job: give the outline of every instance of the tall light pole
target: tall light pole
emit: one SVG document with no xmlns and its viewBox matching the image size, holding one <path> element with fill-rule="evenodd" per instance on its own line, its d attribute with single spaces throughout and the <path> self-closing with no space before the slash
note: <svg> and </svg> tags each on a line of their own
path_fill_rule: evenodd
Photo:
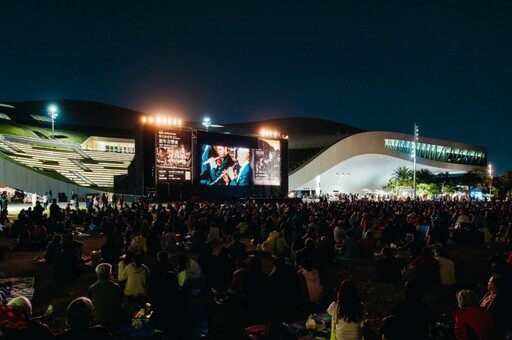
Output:
<svg viewBox="0 0 512 340">
<path fill-rule="evenodd" d="M 202 124 L 206 129 L 206 131 L 209 131 L 209 127 L 213 124 L 211 124 L 211 119 L 209 117 L 205 117 L 202 122 Z"/>
<path fill-rule="evenodd" d="M 489 181 L 489 199 L 491 198 L 492 190 L 492 183 L 493 179 L 492 170 L 492 165 L 490 162 L 488 166 L 489 178 L 490 176 Z"/>
<path fill-rule="evenodd" d="M 56 106 L 52 104 L 53 105 L 50 105 L 48 109 L 49 111 L 49 116 L 51 117 L 52 127 L 52 139 L 54 139 L 54 124 L 56 117 L 57 119 L 58 114 L 58 110 Z"/>
<path fill-rule="evenodd" d="M 416 163 L 417 151 L 417 147 L 419 136 L 419 129 L 417 124 L 415 122 L 414 126 L 414 130 L 413 151 L 413 199 L 416 200 L 416 194 L 417 190 L 416 185 Z"/>
</svg>

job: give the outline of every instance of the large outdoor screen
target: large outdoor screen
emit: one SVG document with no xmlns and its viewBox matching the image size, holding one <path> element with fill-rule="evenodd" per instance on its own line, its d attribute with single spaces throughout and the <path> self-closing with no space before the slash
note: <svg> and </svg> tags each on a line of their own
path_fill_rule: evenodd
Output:
<svg viewBox="0 0 512 340">
<path fill-rule="evenodd" d="M 185 131 L 166 129 L 158 129 L 155 136 L 156 140 L 155 161 L 156 183 L 174 183 L 187 182 L 192 180 L 192 163 L 191 140 L 191 132 Z"/>
<path fill-rule="evenodd" d="M 200 184 L 205 185 L 251 186 L 253 185 L 279 186 L 281 181 L 280 146 L 279 140 L 274 140 L 260 139 L 258 142 L 258 149 L 245 148 L 234 145 L 220 145 L 200 144 Z"/>
</svg>

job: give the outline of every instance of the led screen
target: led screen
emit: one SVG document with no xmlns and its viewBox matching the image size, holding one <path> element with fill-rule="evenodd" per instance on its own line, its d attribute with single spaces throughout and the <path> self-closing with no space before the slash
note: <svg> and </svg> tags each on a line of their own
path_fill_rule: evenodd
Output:
<svg viewBox="0 0 512 340">
<path fill-rule="evenodd" d="M 192 167 L 191 136 L 190 132 L 177 130 L 164 130 L 158 129 L 156 133 L 155 167 L 157 183 L 175 183 L 191 181 Z"/>
<path fill-rule="evenodd" d="M 279 144 L 279 140 L 260 140 L 258 144 L 258 149 L 251 149 L 237 146 L 200 144 L 200 184 L 205 185 L 249 186 L 254 185 L 272 185 L 279 186 L 281 169 L 280 165 Z"/>
</svg>

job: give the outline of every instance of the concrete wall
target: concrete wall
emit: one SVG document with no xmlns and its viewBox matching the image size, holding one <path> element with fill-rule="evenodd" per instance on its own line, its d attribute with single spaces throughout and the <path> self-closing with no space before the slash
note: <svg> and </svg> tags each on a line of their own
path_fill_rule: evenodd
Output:
<svg viewBox="0 0 512 340">
<path fill-rule="evenodd" d="M 96 193 L 100 191 L 89 188 L 79 186 L 75 184 L 66 183 L 40 174 L 27 168 L 21 166 L 0 157 L 0 183 L 13 188 L 27 192 L 32 193 L 36 192 L 39 196 L 52 189 L 53 197 L 57 198 L 57 194 L 61 192 L 65 193 L 70 200 L 71 191 L 73 190 L 80 195 L 87 193 Z"/>
</svg>

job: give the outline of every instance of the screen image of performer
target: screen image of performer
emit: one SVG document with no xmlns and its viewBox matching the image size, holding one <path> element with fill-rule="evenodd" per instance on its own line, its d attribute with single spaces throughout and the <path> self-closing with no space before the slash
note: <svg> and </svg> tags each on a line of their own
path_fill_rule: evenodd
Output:
<svg viewBox="0 0 512 340">
<path fill-rule="evenodd" d="M 250 166 L 250 150 L 245 148 L 239 148 L 237 151 L 237 155 L 238 169 L 230 183 L 230 185 L 244 186 L 248 186 L 252 184 L 252 170 Z"/>
<path fill-rule="evenodd" d="M 216 145 L 218 146 L 205 146 L 202 156 L 202 163 L 200 179 L 202 184 L 211 185 L 225 185 L 225 175 L 227 170 L 232 168 L 235 163 L 231 155 L 231 151 L 229 147 Z"/>
</svg>

